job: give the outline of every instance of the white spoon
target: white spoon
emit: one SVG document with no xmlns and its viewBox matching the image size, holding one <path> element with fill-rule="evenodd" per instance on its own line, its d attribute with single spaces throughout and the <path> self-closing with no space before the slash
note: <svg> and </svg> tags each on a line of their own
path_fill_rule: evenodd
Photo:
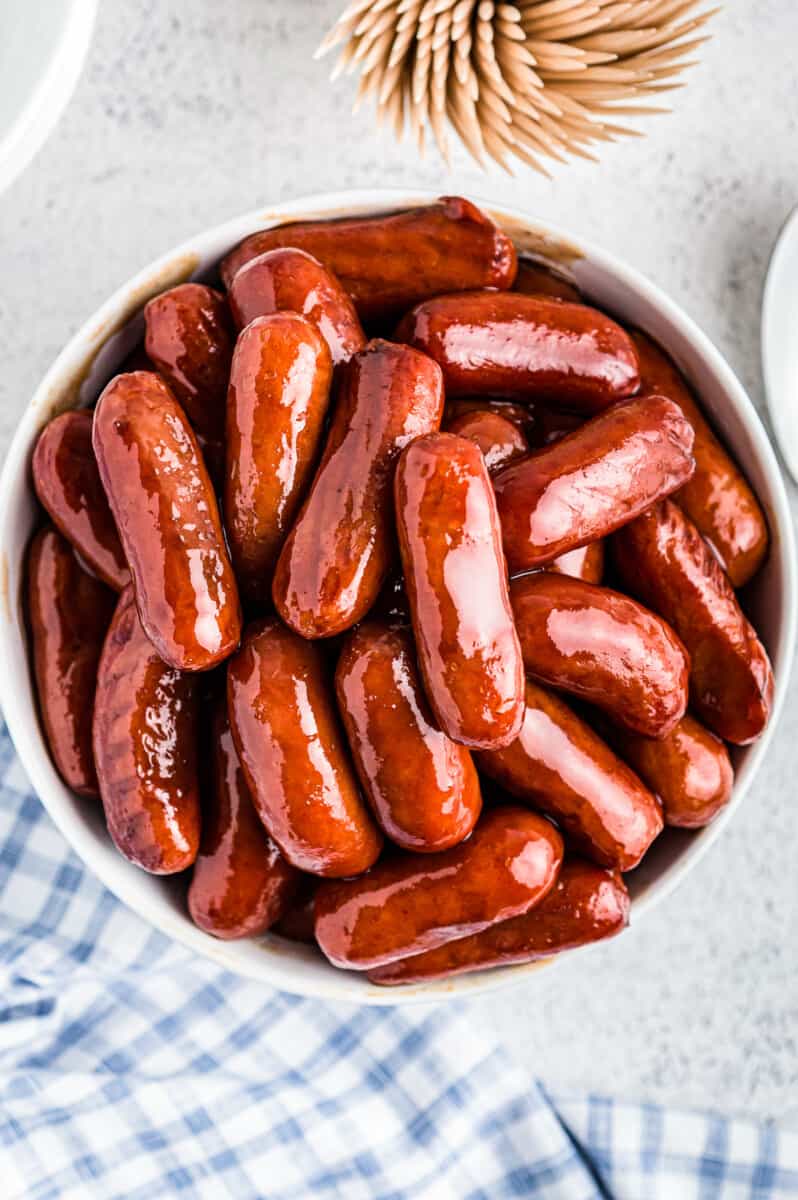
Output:
<svg viewBox="0 0 798 1200">
<path fill-rule="evenodd" d="M 764 379 L 772 425 L 784 459 L 794 480 L 798 481 L 798 208 L 785 224 L 772 254 L 764 291 L 762 321 L 762 354 Z"/>
</svg>

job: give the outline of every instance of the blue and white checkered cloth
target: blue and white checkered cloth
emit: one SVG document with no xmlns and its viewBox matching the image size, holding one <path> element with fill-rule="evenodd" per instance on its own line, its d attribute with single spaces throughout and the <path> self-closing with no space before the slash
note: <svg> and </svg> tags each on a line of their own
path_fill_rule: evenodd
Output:
<svg viewBox="0 0 798 1200">
<path fill-rule="evenodd" d="M 552 1200 L 774 1200 L 798 1195 L 798 1136 L 776 1128 L 589 1097 L 550 1096 L 470 1027 L 465 1003 L 403 1010 L 333 1006 L 263 989 L 171 943 L 123 907 L 91 876 L 69 849 L 35 798 L 0 724 L 0 1195 L 5 1200 L 151 1200 L 161 1197 L 302 1200 L 305 1196 L 351 1200 L 495 1200 L 532 1196 Z"/>
</svg>

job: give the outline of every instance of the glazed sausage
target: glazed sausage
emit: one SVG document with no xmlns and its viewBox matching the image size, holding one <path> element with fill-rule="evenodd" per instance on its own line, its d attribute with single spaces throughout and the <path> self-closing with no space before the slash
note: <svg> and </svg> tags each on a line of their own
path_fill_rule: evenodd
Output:
<svg viewBox="0 0 798 1200">
<path fill-rule="evenodd" d="M 304 876 L 301 882 L 299 895 L 275 924 L 273 928 L 273 932 L 289 940 L 309 944 L 315 944 L 315 901 L 316 881 L 308 876 Z"/>
<path fill-rule="evenodd" d="M 603 540 L 598 540 L 559 556 L 546 566 L 548 571 L 567 575 L 594 584 L 600 584 L 603 578 L 605 553 Z"/>
<path fill-rule="evenodd" d="M 545 565 L 559 555 L 605 536 L 681 486 L 694 470 L 692 454 L 693 430 L 676 404 L 659 396 L 621 404 L 585 423 L 582 427 L 553 444 L 509 465 L 493 478 L 505 551 L 511 571 L 521 571 Z"/>
<path fill-rule="evenodd" d="M 572 842 L 582 853 L 600 864 L 626 872 L 636 866 L 661 831 L 663 823 L 659 805 L 651 793 L 599 736 L 556 695 L 528 680 L 524 721 L 519 738 L 505 749 L 478 753 L 476 760 L 479 770 L 500 784 L 504 790 L 556 820 Z"/>
<path fill-rule="evenodd" d="M 316 938 L 325 955 L 335 966 L 366 970 L 437 946 L 525 912 L 541 901 L 555 883 L 562 859 L 562 840 L 554 827 L 541 816 L 513 806 L 501 806 L 486 812 L 468 842 L 433 856 L 395 852 L 361 879 L 321 883 L 316 894 Z"/>
<path fill-rule="evenodd" d="M 234 740 L 258 814 L 285 857 L 291 864 L 309 873 L 337 877 L 355 875 L 368 869 L 377 859 L 383 842 L 359 793 L 355 774 L 348 758 L 321 649 L 295 635 L 271 618 L 248 626 L 241 648 L 228 665 L 228 705 Z"/>
<path fill-rule="evenodd" d="M 516 293 L 473 292 L 438 296 L 415 307 L 399 324 L 394 337 L 429 354 L 442 368 L 447 396 L 491 394 L 523 399 L 544 398 L 562 408 L 593 414 L 635 393 L 639 384 L 637 356 L 629 335 L 608 316 L 587 306 Z"/>
<path fill-rule="evenodd" d="M 565 862 L 555 885 L 544 899 L 528 913 L 491 926 L 481 932 L 446 944 L 436 949 L 382 966 L 368 973 L 369 982 L 386 986 L 423 982 L 498 966 L 530 962 L 616 935 L 628 924 L 630 900 L 622 879 L 618 874 L 575 858 Z"/>
<path fill-rule="evenodd" d="M 195 436 L 167 385 L 154 373 L 138 372 L 115 377 L 102 392 L 94 416 L 93 443 L 100 474 L 130 567 L 141 623 L 163 661 L 180 670 L 206 670 L 230 655 L 240 639 L 241 615 L 235 579 L 229 562 L 214 492 Z"/>
<path fill-rule="evenodd" d="M 262 934 L 284 915 L 298 893 L 301 874 L 283 858 L 257 815 L 232 738 L 225 701 L 216 705 L 211 724 L 211 766 L 207 791 L 203 796 L 201 841 L 188 892 L 188 908 L 192 919 L 198 927 L 221 939 L 235 939 Z"/>
<path fill-rule="evenodd" d="M 536 260 L 520 259 L 513 290 L 528 295 L 542 295 L 567 302 L 582 303 L 582 297 L 577 287 L 550 266 Z"/>
<path fill-rule="evenodd" d="M 529 453 L 529 444 L 524 434 L 513 421 L 504 416 L 489 409 L 482 409 L 463 414 L 448 423 L 447 431 L 472 440 L 483 453 L 488 470 L 492 473 L 507 465 L 514 460 Z"/>
<path fill-rule="evenodd" d="M 537 409 L 499 398 L 483 397 L 463 397 L 446 401 L 442 427 L 449 432 L 452 423 L 464 415 L 479 412 L 489 411 L 513 423 L 526 439 L 530 437 L 535 425 Z"/>
<path fill-rule="evenodd" d="M 396 625 L 370 620 L 353 631 L 340 656 L 335 676 L 338 703 L 361 783 L 383 832 L 402 848 L 422 852 L 440 851 L 456 845 L 471 833 L 481 810 L 479 783 L 471 757 L 466 748 L 451 741 L 435 724 L 418 676 L 412 634 Z"/>
<path fill-rule="evenodd" d="M 688 714 L 665 738 L 657 740 L 618 731 L 614 739 L 618 752 L 648 785 L 661 801 L 666 825 L 694 829 L 707 825 L 730 800 L 734 777 L 729 755 L 723 742 Z"/>
<path fill-rule="evenodd" d="M 527 672 L 538 680 L 587 700 L 606 712 L 616 723 L 647 736 L 662 737 L 672 730 L 684 714 L 687 702 L 688 657 L 680 640 L 664 621 L 625 595 L 566 576 L 543 572 L 517 578 L 510 584 L 510 596 Z"/>
<path fill-rule="evenodd" d="M 435 363 L 412 349 L 374 339 L 345 369 L 325 450 L 310 492 L 280 555 L 273 583 L 273 601 L 286 624 L 306 638 L 328 637 L 350 628 L 369 611 L 387 577 L 393 554 L 391 485 L 397 457 L 408 441 L 439 427 L 444 397 L 440 372 Z"/>
<path fill-rule="evenodd" d="M 150 873 L 171 874 L 186 870 L 195 860 L 199 846 L 200 816 L 198 780 L 197 679 L 164 663 L 147 637 L 137 613 L 131 586 L 121 593 L 105 642 L 99 666 L 93 725 L 93 750 L 109 834 L 124 857 Z"/>
<path fill-rule="evenodd" d="M 99 792 L 92 752 L 91 726 L 98 667 L 103 641 L 114 610 L 114 594 L 100 581 L 81 568 L 69 543 L 53 528 L 44 528 L 34 536 L 28 555 L 28 610 L 31 632 L 33 666 L 41 720 L 54 764 L 65 784 L 82 795 L 97 796 Z"/>
<path fill-rule="evenodd" d="M 482 454 L 472 442 L 447 432 L 420 437 L 402 453 L 395 475 L 396 516 L 406 587 L 422 674 L 430 703 L 440 728 L 454 740 L 476 748 L 491 749 L 506 745 L 518 735 L 523 717 L 523 662 L 511 613 L 494 496 Z"/>
<path fill-rule="evenodd" d="M 197 432 L 209 439 L 220 440 L 224 434 L 227 385 L 233 347 L 229 316 L 224 297 L 216 290 L 198 283 L 185 283 L 164 292 L 147 303 L 144 312 L 146 330 L 145 345 L 148 357 L 167 383 Z"/>
<path fill-rule="evenodd" d="M 691 706 L 704 723 L 723 739 L 742 746 L 759 737 L 768 721 L 773 697 L 773 676 L 767 653 L 740 607 L 733 590 L 718 561 L 693 524 L 676 504 L 665 501 L 617 533 L 613 540 L 613 558 L 625 587 L 668 621 L 681 638 L 691 656 L 690 687 Z"/>
<path fill-rule="evenodd" d="M 50 421 L 39 436 L 34 452 L 32 464 L 33 481 L 37 496 L 59 530 L 75 548 L 89 568 L 110 587 L 119 592 L 129 581 L 129 572 L 120 541 L 101 481 L 92 445 L 92 413 L 84 409 L 63 413 Z"/>
<path fill-rule="evenodd" d="M 318 458 L 332 379 L 332 364 L 328 347 L 317 327 L 296 313 L 280 312 L 253 320 L 239 336 L 232 362 L 227 411 L 227 449 L 224 510 L 231 555 L 242 597 L 254 603 L 270 600 L 272 574 L 284 540 L 292 524 Z"/>
<path fill-rule="evenodd" d="M 662 394 L 677 403 L 695 431 L 694 453 L 696 472 L 674 497 L 716 553 L 734 588 L 742 587 L 760 568 L 767 552 L 769 537 L 765 516 L 751 488 L 742 473 L 715 436 L 694 398 L 686 382 L 673 363 L 657 345 L 640 332 L 633 332 L 632 337 L 638 352 L 641 368 L 641 387 L 645 392 Z"/>
<path fill-rule="evenodd" d="M 509 288 L 514 280 L 518 261 L 512 241 L 469 201 L 456 197 L 443 197 L 433 204 L 392 214 L 329 220 L 315 220 L 278 226 L 247 237 L 222 261 L 221 272 L 226 287 L 230 290 L 237 271 L 252 258 L 277 247 L 294 246 L 311 254 L 336 276 L 351 297 L 361 319 L 373 322 L 396 317 L 424 298 L 444 292 L 478 287 Z"/>
<path fill-rule="evenodd" d="M 234 319 L 241 330 L 255 318 L 286 310 L 301 314 L 318 327 L 329 348 L 334 366 L 348 360 L 366 345 L 366 339 L 352 301 L 336 278 L 308 253 L 295 248 L 287 247 L 272 250 L 249 261 L 236 274 L 231 284 L 229 298 Z"/>
</svg>

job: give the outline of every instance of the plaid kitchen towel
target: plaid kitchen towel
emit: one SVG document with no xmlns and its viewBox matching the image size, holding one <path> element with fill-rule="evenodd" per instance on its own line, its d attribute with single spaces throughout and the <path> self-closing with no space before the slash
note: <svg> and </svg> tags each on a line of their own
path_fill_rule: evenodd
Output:
<svg viewBox="0 0 798 1200">
<path fill-rule="evenodd" d="M 153 1200 L 157 1197 L 293 1200 L 314 1197 L 354 1200 L 503 1200 L 512 1196 L 557 1200 L 773 1200 L 798 1195 L 798 1135 L 711 1115 L 678 1113 L 600 1098 L 551 1095 L 514 1066 L 503 1051 L 473 1031 L 465 1002 L 404 1010 L 335 1006 L 272 991 L 227 973 L 165 939 L 118 903 L 72 854 L 36 799 L 0 725 L 0 1197 L 4 1200 Z"/>
</svg>

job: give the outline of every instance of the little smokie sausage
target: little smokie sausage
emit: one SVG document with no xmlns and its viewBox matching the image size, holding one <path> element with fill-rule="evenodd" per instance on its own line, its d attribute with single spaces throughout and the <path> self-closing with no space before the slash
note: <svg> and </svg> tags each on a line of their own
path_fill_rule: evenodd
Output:
<svg viewBox="0 0 798 1200">
<path fill-rule="evenodd" d="M 396 460 L 404 447 L 415 438 L 439 427 L 444 397 L 439 368 L 425 356 L 405 346 L 374 339 L 345 368 L 324 453 L 310 491 L 279 558 L 273 585 L 273 598 L 280 615 L 289 626 L 306 638 L 328 637 L 350 628 L 369 611 L 389 573 L 394 549 L 392 483 Z"/>
<path fill-rule="evenodd" d="M 510 596 L 527 672 L 542 682 L 578 696 L 604 710 L 617 723 L 647 736 L 660 737 L 671 731 L 684 714 L 687 705 L 688 657 L 680 640 L 663 620 L 625 595 L 566 576 L 543 572 L 517 578 L 510 585 Z"/>
<path fill-rule="evenodd" d="M 435 724 L 418 676 L 412 634 L 397 625 L 371 620 L 355 629 L 343 649 L 336 669 L 336 688 L 339 707 L 360 779 L 381 829 L 401 848 L 432 853 L 456 845 L 471 833 L 481 810 L 480 784 L 468 750 L 450 740 Z"/>
<path fill-rule="evenodd" d="M 165 383 L 154 373 L 137 372 L 112 379 L 99 399 L 94 418 L 93 442 L 101 477 L 131 571 L 139 615 L 148 636 L 163 660 L 179 670 L 207 670 L 231 654 L 240 639 L 241 617 L 236 583 L 227 554 L 217 503 L 197 440 L 182 410 Z"/>
<path fill-rule="evenodd" d="M 615 406 L 548 447 L 510 464 L 493 478 L 504 546 L 511 572 L 541 567 L 561 554 L 605 536 L 681 486 L 694 471 L 692 428 L 676 404 L 664 398 L 652 397 Z"/>
<path fill-rule="evenodd" d="M 518 263 L 512 241 L 469 201 L 456 197 L 444 197 L 434 204 L 391 214 L 329 220 L 316 220 L 282 225 L 250 235 L 223 259 L 221 273 L 229 290 L 238 271 L 248 260 L 277 247 L 296 247 L 310 253 L 340 280 L 363 320 L 372 321 L 396 317 L 422 299 L 443 292 L 483 287 L 508 288 L 513 284 Z"/>
<path fill-rule="evenodd" d="M 198 283 L 185 283 L 164 292 L 147 303 L 144 312 L 146 330 L 145 345 L 148 357 L 166 381 L 197 432 L 209 439 L 221 439 L 224 434 L 227 385 L 233 345 L 230 328 L 230 320 L 224 297 L 216 290 Z"/>
<path fill-rule="evenodd" d="M 230 304 L 237 326 L 242 329 L 256 318 L 285 310 L 301 314 L 316 326 L 328 345 L 334 365 L 349 361 L 353 354 L 365 346 L 366 339 L 352 301 L 336 278 L 308 253 L 295 248 L 288 247 L 269 251 L 248 262 L 234 277 L 230 290 Z"/>
<path fill-rule="evenodd" d="M 417 306 L 401 322 L 394 337 L 429 354 L 442 368 L 447 396 L 489 394 L 528 399 L 544 398 L 560 407 L 593 414 L 635 393 L 639 384 L 637 356 L 629 335 L 605 314 L 584 305 L 516 293 L 483 291 L 439 296 Z"/>
<path fill-rule="evenodd" d="M 581 579 L 589 583 L 600 584 L 603 578 L 605 553 L 603 540 L 599 540 L 560 555 L 547 565 L 547 570 Z"/>
<path fill-rule="evenodd" d="M 494 925 L 472 936 L 449 942 L 439 948 L 385 965 L 367 973 L 370 982 L 386 986 L 429 981 L 498 966 L 531 962 L 616 935 L 628 924 L 630 900 L 622 879 L 618 874 L 575 858 L 565 862 L 554 886 L 545 898 L 528 913 Z"/>
<path fill-rule="evenodd" d="M 464 413 L 447 424 L 447 431 L 472 440 L 483 453 L 488 470 L 492 473 L 507 465 L 514 460 L 529 453 L 529 444 L 524 434 L 513 421 L 494 411 L 484 409 Z"/>
<path fill-rule="evenodd" d="M 420 437 L 402 453 L 395 475 L 396 518 L 407 593 L 425 688 L 440 728 L 454 740 L 476 748 L 491 749 L 506 745 L 518 735 L 523 717 L 523 661 L 510 606 L 494 496 L 482 454 L 472 442 L 447 432 Z"/>
<path fill-rule="evenodd" d="M 619 731 L 613 740 L 619 753 L 648 785 L 661 801 L 666 825 L 687 828 L 699 828 L 709 823 L 730 800 L 734 777 L 729 755 L 722 741 L 688 714 L 684 717 L 670 734 L 658 740 Z"/>
<path fill-rule="evenodd" d="M 158 874 L 173 874 L 187 869 L 196 859 L 201 831 L 198 778 L 198 677 L 178 671 L 162 661 L 143 630 L 130 586 L 121 595 L 103 648 L 98 675 L 93 724 L 93 746 L 99 784 L 109 833 L 122 855 L 146 871 Z"/>
<path fill-rule="evenodd" d="M 499 806 L 485 813 L 470 839 L 459 846 L 432 856 L 397 852 L 382 861 L 362 879 L 321 883 L 316 894 L 316 938 L 325 955 L 335 966 L 366 970 L 434 947 L 481 930 L 494 923 L 521 914 L 540 902 L 556 881 L 562 859 L 562 839 L 554 827 L 541 816 L 514 806 Z"/>
<path fill-rule="evenodd" d="M 199 927 L 222 940 L 261 935 L 286 912 L 299 890 L 301 874 L 282 857 L 257 815 L 232 738 L 224 700 L 216 705 L 211 724 L 211 767 L 207 791 L 203 796 L 201 842 L 188 893 L 188 908 L 193 921 Z"/>
<path fill-rule="evenodd" d="M 582 297 L 577 287 L 551 267 L 539 261 L 528 259 L 520 259 L 513 290 L 528 295 L 543 295 L 560 300 L 578 303 L 582 302 Z"/>
<path fill-rule="evenodd" d="M 723 569 L 694 525 L 676 504 L 665 501 L 617 533 L 613 540 L 613 559 L 625 586 L 672 625 L 691 654 L 690 686 L 691 708 L 719 737 L 742 746 L 758 738 L 767 723 L 773 699 L 773 677 L 767 653 L 741 609 Z"/>
<path fill-rule="evenodd" d="M 739 588 L 749 581 L 762 564 L 767 551 L 769 539 L 765 516 L 748 482 L 716 437 L 702 413 L 686 382 L 674 364 L 655 343 L 640 332 L 632 331 L 640 362 L 642 391 L 665 396 L 677 403 L 695 431 L 694 453 L 696 469 L 692 477 L 673 497 L 716 552 L 733 586 Z"/>
<path fill-rule="evenodd" d="M 119 592 L 129 581 L 129 571 L 100 477 L 92 445 L 93 414 L 86 410 L 64 412 L 50 421 L 39 436 L 34 452 L 32 464 L 33 481 L 37 496 L 57 527 L 76 549 L 86 563 L 109 587 Z"/>
<path fill-rule="evenodd" d="M 260 818 L 290 864 L 310 873 L 331 876 L 354 876 L 368 869 L 377 859 L 383 842 L 359 793 L 354 770 L 349 761 L 322 650 L 283 627 L 277 620 L 269 619 L 254 623 L 247 629 L 241 649 L 228 665 L 228 705 L 235 744 Z"/>
<path fill-rule="evenodd" d="M 476 760 L 479 770 L 500 784 L 505 791 L 554 818 L 580 851 L 600 864 L 626 871 L 636 866 L 664 826 L 659 806 L 653 795 L 598 735 L 557 696 L 534 683 L 527 681 L 524 723 L 517 740 L 504 749 L 478 753 Z"/>
<path fill-rule="evenodd" d="M 28 610 L 32 639 L 32 657 L 39 709 L 45 734 L 55 766 L 66 785 L 82 795 L 98 796 L 98 784 L 92 752 L 92 718 L 99 660 L 104 638 L 114 610 L 115 596 L 102 582 L 82 570 L 69 543 L 53 528 L 44 528 L 34 536 L 28 555 Z"/>
<path fill-rule="evenodd" d="M 318 457 L 329 399 L 332 369 L 329 350 L 317 327 L 296 313 L 282 312 L 253 320 L 239 336 L 233 358 L 228 395 L 224 513 L 232 560 L 242 596 L 252 603 L 270 600 L 272 575 L 281 548 L 308 485 Z"/>
</svg>

